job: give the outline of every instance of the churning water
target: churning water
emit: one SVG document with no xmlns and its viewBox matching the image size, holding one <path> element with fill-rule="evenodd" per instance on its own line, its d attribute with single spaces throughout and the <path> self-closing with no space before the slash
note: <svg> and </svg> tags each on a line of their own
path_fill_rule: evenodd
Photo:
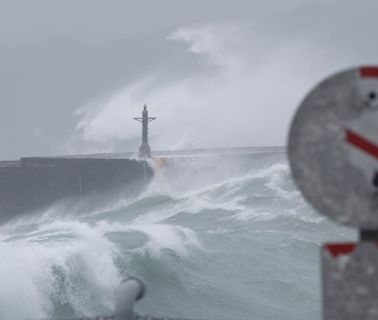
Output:
<svg viewBox="0 0 378 320">
<path fill-rule="evenodd" d="M 284 152 L 269 152 L 251 155 L 171 157 L 167 159 L 165 167 L 157 172 L 147 189 L 135 199 L 125 198 L 107 208 L 100 208 L 95 212 L 78 216 L 68 208 L 56 207 L 35 217 L 11 222 L 0 227 L 0 319 L 34 319 L 56 317 L 91 316 L 112 313 L 116 287 L 125 276 L 132 275 L 143 277 L 148 287 L 147 296 L 136 306 L 139 313 L 199 319 L 249 319 L 262 320 L 293 319 L 309 320 L 321 318 L 319 251 L 320 244 L 327 241 L 354 239 L 356 235 L 353 231 L 335 225 L 312 210 L 304 201 L 292 181 Z"/>
</svg>

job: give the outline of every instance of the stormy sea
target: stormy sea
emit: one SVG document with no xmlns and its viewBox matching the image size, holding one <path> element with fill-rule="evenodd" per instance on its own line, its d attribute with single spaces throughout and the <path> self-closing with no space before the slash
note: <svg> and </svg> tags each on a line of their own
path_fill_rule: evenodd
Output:
<svg viewBox="0 0 378 320">
<path fill-rule="evenodd" d="M 131 275 L 143 278 L 147 286 L 147 295 L 136 306 L 137 313 L 190 319 L 321 320 L 321 297 L 319 249 L 322 243 L 329 241 L 355 240 L 356 231 L 338 226 L 319 214 L 306 203 L 292 180 L 284 148 L 246 153 L 167 156 L 162 167 L 156 168 L 154 177 L 144 191 L 134 198 L 126 196 L 90 212 L 78 214 L 77 209 L 60 205 L 34 215 L 12 221 L 0 226 L 0 319 L 52 319 L 107 315 L 113 312 L 116 290 L 123 278 Z"/>
</svg>

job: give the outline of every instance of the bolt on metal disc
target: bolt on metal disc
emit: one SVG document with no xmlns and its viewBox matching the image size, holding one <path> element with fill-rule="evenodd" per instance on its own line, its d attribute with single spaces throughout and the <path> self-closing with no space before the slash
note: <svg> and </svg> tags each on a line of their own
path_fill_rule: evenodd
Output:
<svg viewBox="0 0 378 320">
<path fill-rule="evenodd" d="M 372 67 L 361 67 L 344 71 L 327 78 L 312 90 L 303 101 L 294 117 L 289 134 L 288 155 L 294 179 L 306 199 L 323 214 L 340 223 L 362 229 L 378 229 L 378 66 Z"/>
</svg>

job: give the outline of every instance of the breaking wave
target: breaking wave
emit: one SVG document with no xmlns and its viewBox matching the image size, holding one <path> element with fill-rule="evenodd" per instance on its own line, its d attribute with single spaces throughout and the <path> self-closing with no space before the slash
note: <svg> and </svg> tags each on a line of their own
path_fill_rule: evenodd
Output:
<svg viewBox="0 0 378 320">
<path fill-rule="evenodd" d="M 166 159 L 164 168 L 156 171 L 154 179 L 146 190 L 135 199 L 125 198 L 109 206 L 79 217 L 68 214 L 60 214 L 64 208 L 54 207 L 36 217 L 10 222 L 0 227 L 0 319 L 38 319 L 51 317 L 66 318 L 77 316 L 89 316 L 112 313 L 116 287 L 125 276 L 134 275 L 144 278 L 148 287 L 148 295 L 138 306 L 138 312 L 175 317 L 217 319 L 320 319 L 319 263 L 318 258 L 319 245 L 325 241 L 354 238 L 355 234 L 350 230 L 336 226 L 312 210 L 304 201 L 291 179 L 287 163 L 283 151 L 257 154 L 171 157 Z"/>
</svg>

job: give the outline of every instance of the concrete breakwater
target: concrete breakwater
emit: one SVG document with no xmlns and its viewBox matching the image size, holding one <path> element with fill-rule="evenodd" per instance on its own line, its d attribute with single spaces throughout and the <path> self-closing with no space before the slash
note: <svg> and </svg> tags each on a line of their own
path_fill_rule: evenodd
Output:
<svg viewBox="0 0 378 320">
<path fill-rule="evenodd" d="M 123 195 L 134 195 L 140 192 L 146 185 L 153 175 L 153 170 L 145 160 L 141 160 L 125 158 L 124 159 L 72 157 L 32 157 L 28 158 L 22 158 L 18 161 L 0 162 L 0 223 L 23 214 L 46 208 L 58 201 L 65 200 L 74 201 L 81 198 L 91 198 L 91 202 L 110 200 Z"/>
<path fill-rule="evenodd" d="M 232 171 L 249 170 L 254 163 L 264 161 L 270 154 L 283 152 L 285 148 L 277 147 L 247 147 L 243 148 L 227 148 L 192 150 L 168 151 L 155 151 L 151 160 L 133 159 L 133 152 L 125 153 L 117 153 L 54 157 L 28 157 L 22 158 L 18 161 L 0 161 L 0 224 L 20 215 L 42 210 L 62 201 L 66 204 L 82 205 L 79 210 L 90 210 L 98 208 L 120 198 L 132 197 L 138 194 L 145 188 L 152 178 L 155 170 L 164 172 L 166 179 L 173 181 L 175 186 L 181 182 L 186 184 L 197 180 L 200 186 L 203 180 L 210 179 L 213 174 L 221 176 Z M 196 167 L 207 168 L 209 170 L 197 170 Z M 149 162 L 153 163 L 154 171 L 151 166 Z"/>
</svg>

